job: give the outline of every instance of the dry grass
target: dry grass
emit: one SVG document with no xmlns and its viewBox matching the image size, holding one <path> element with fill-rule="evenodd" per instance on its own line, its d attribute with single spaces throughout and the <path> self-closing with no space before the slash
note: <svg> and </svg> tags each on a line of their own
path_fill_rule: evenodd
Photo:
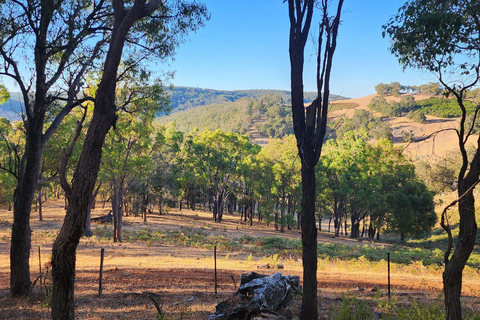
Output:
<svg viewBox="0 0 480 320">
<path fill-rule="evenodd" d="M 155 319 L 157 312 L 148 295 L 157 295 L 166 315 L 174 319 L 205 319 L 215 310 L 215 306 L 235 291 L 242 273 L 259 270 L 257 266 L 283 264 L 284 269 L 260 269 L 264 273 L 281 272 L 285 274 L 302 275 L 302 266 L 300 258 L 292 255 L 277 259 L 273 256 L 249 255 L 244 252 L 218 252 L 217 264 L 219 275 L 218 295 L 214 293 L 213 250 L 143 241 L 127 241 L 119 243 L 98 236 L 111 229 L 111 225 L 93 224 L 95 236 L 91 238 L 82 238 L 77 250 L 76 313 L 78 319 Z M 337 259 L 319 260 L 318 276 L 320 295 L 320 309 L 327 309 L 344 291 L 360 296 L 371 297 L 371 290 L 387 291 L 386 261 L 374 262 L 360 260 L 344 261 Z M 151 215 L 146 225 L 137 217 L 125 217 L 124 233 L 142 230 L 146 228 L 153 230 L 169 230 L 182 227 L 199 228 L 210 234 L 223 234 L 231 239 L 245 235 L 253 237 L 275 236 L 299 239 L 299 230 L 287 230 L 283 234 L 256 221 L 252 227 L 243 222 L 239 222 L 239 217 L 226 215 L 224 223 L 214 224 L 210 213 L 172 210 L 163 216 Z M 36 296 L 17 301 L 8 297 L 9 261 L 9 247 L 12 218 L 12 213 L 5 210 L 0 210 L 0 319 L 49 319 L 48 299 L 44 290 L 51 285 L 47 277 L 46 286 L 35 285 Z M 434 300 L 441 292 L 441 268 L 425 268 L 420 264 L 407 266 L 392 265 L 392 281 L 394 292 Z M 39 273 L 38 250 L 40 246 L 42 266 L 50 259 L 52 243 L 61 224 L 64 213 L 62 201 L 47 202 L 44 213 L 44 221 L 40 221 L 34 212 L 32 219 L 32 251 L 30 259 L 32 278 L 36 278 Z M 464 293 L 472 306 L 480 306 L 480 277 L 472 273 L 465 277 Z M 101 248 L 105 248 L 104 277 L 103 297 L 98 298 L 98 274 Z M 321 233 L 319 241 L 338 241 L 350 245 L 362 245 L 364 243 L 345 238 L 333 239 L 329 234 Z M 96 207 L 93 216 L 105 214 L 109 210 Z M 357 292 L 356 287 L 363 287 L 365 291 Z"/>
</svg>

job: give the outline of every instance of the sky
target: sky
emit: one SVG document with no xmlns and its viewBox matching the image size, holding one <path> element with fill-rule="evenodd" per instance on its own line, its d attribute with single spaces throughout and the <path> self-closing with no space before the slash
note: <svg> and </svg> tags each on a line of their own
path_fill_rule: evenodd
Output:
<svg viewBox="0 0 480 320">
<path fill-rule="evenodd" d="M 194 33 L 190 33 L 186 42 L 180 45 L 173 61 L 160 65 L 152 63 L 152 69 L 161 73 L 175 71 L 173 85 L 223 90 L 267 89 L 290 90 L 290 68 L 288 50 L 289 27 L 288 6 L 283 0 L 196 0 L 206 4 L 211 16 L 205 27 Z M 382 26 L 397 13 L 406 0 L 345 0 L 344 4 L 331 77 L 331 93 L 351 98 L 357 98 L 375 93 L 375 86 L 380 83 L 388 83 L 397 81 L 404 85 L 419 85 L 437 80 L 430 73 L 413 69 L 403 71 L 397 60 L 389 51 L 389 38 L 382 38 Z M 316 71 L 316 56 L 312 39 L 318 34 L 318 23 L 314 23 L 310 32 L 311 36 L 306 49 L 304 83 L 305 91 L 316 91 L 315 75 Z M 3 78 L 10 91 L 19 91 L 9 78 Z M 336 5 L 337 1 L 333 0 L 331 4 Z M 321 16 L 317 10 L 316 18 Z"/>
<path fill-rule="evenodd" d="M 189 39 L 177 49 L 175 60 L 168 66 L 162 66 L 163 70 L 175 70 L 174 85 L 224 90 L 261 89 L 271 89 L 290 90 L 290 70 L 288 50 L 289 22 L 287 4 L 280 0 L 203 0 L 211 14 L 211 18 L 203 29 L 189 35 Z M 403 71 L 397 60 L 389 51 L 389 38 L 382 38 L 382 25 L 397 13 L 406 0 L 345 0 L 343 8 L 337 47 L 334 57 L 331 82 L 331 93 L 353 98 L 357 98 L 375 93 L 375 86 L 380 83 L 388 83 L 397 81 L 405 85 L 418 85 L 437 80 L 429 73 L 413 69 Z M 312 40 L 306 47 L 304 84 L 306 91 L 316 91 L 315 77 L 316 59 Z M 311 30 L 311 34 L 316 34 L 318 29 L 317 24 Z"/>
</svg>

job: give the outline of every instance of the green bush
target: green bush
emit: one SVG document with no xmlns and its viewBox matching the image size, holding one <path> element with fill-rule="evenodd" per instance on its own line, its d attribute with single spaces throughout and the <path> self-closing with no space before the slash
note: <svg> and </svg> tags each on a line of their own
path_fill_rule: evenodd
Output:
<svg viewBox="0 0 480 320">
<path fill-rule="evenodd" d="M 374 319 L 374 312 L 372 307 L 368 305 L 365 301 L 358 299 L 355 297 L 348 297 L 342 294 L 342 299 L 341 303 L 333 308 L 329 313 L 329 318 L 335 320 L 367 320 Z"/>
</svg>

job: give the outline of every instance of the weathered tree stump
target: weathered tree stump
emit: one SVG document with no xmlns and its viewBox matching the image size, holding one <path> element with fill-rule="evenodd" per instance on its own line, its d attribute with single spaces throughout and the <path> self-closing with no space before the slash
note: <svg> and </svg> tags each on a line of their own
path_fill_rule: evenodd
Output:
<svg viewBox="0 0 480 320">
<path fill-rule="evenodd" d="M 239 289 L 234 293 L 232 297 L 220 303 L 216 307 L 216 313 L 210 316 L 209 320 L 241 320 L 245 319 L 249 320 L 274 319 L 287 319 L 281 313 L 282 309 L 288 304 L 293 293 L 300 292 L 300 278 L 297 276 L 282 276 L 281 272 L 270 276 L 258 274 L 258 273 L 251 272 L 246 274 L 241 274 L 241 284 Z"/>
</svg>

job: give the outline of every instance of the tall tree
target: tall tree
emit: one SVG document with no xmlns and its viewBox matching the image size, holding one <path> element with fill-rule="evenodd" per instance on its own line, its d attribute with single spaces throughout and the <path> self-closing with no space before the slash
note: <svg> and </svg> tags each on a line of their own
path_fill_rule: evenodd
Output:
<svg viewBox="0 0 480 320">
<path fill-rule="evenodd" d="M 459 127 L 455 130 L 462 161 L 457 179 L 458 187 L 458 209 L 460 218 L 458 238 L 452 255 L 453 243 L 452 234 L 445 211 L 442 217 L 442 227 L 447 231 L 449 242 L 444 256 L 445 266 L 443 278 L 444 295 L 447 319 L 462 319 L 461 301 L 462 275 L 466 263 L 474 247 L 477 231 L 477 225 L 475 215 L 475 204 L 473 190 L 479 179 L 480 173 L 480 136 L 475 143 L 476 149 L 472 157 L 466 151 L 467 143 L 472 136 L 480 107 L 478 104 L 472 113 L 473 121 L 467 121 L 468 112 L 466 92 L 480 83 L 480 42 L 478 36 L 480 32 L 480 2 L 470 0 L 411 0 L 399 9 L 399 13 L 385 25 L 384 29 L 392 39 L 391 52 L 396 55 L 403 66 L 425 69 L 434 73 L 447 93 L 456 99 L 461 114 Z"/>
<path fill-rule="evenodd" d="M 308 108 L 304 107 L 303 71 L 304 65 L 304 51 L 312 21 L 315 4 L 315 0 L 288 0 L 290 25 L 289 48 L 291 71 L 291 97 L 294 132 L 301 161 L 302 183 L 302 239 L 303 277 L 304 289 L 300 319 L 317 319 L 318 315 L 317 306 L 317 232 L 315 218 L 315 194 L 316 188 L 315 167 L 319 160 L 326 133 L 327 116 L 330 90 L 330 79 L 333 57 L 335 51 L 341 11 L 343 0 L 339 0 L 336 13 L 333 17 L 329 16 L 328 3 L 331 1 L 321 0 L 321 7 L 322 15 L 319 25 L 319 33 L 317 59 L 317 97 Z"/>
<path fill-rule="evenodd" d="M 22 94 L 24 106 L 23 119 L 25 131 L 25 151 L 19 164 L 17 185 L 14 194 L 14 219 L 12 230 L 10 257 L 10 294 L 16 297 L 29 293 L 31 289 L 29 262 L 31 242 L 30 216 L 32 203 L 39 178 L 43 152 L 46 144 L 66 115 L 76 106 L 87 99 L 80 93 L 86 71 L 94 65 L 104 43 L 103 29 L 98 26 L 108 18 L 104 11 L 106 1 L 100 0 L 91 2 L 75 1 L 35 0 L 31 1 L 0 1 L 0 75 L 11 78 L 18 86 Z M 23 70 L 26 62 L 31 64 L 31 70 Z M 50 124 L 45 126 L 46 119 L 51 119 Z"/>
<path fill-rule="evenodd" d="M 179 2 L 171 8 L 162 0 L 137 0 L 127 3 L 121 0 L 112 0 L 112 28 L 110 33 L 108 50 L 104 63 L 103 72 L 96 94 L 92 119 L 86 135 L 81 154 L 74 173 L 71 187 L 66 191 L 69 201 L 65 218 L 60 232 L 53 245 L 52 262 L 52 273 L 53 283 L 51 304 L 52 310 L 52 319 L 74 319 L 74 298 L 75 264 L 76 250 L 84 227 L 88 209 L 88 203 L 94 189 L 96 180 L 98 174 L 103 146 L 106 134 L 115 123 L 117 118 L 116 90 L 119 67 L 125 54 L 130 53 L 124 49 L 126 41 L 132 44 L 132 52 L 143 52 L 145 57 L 158 57 L 164 60 L 172 55 L 176 46 L 183 40 L 189 30 L 194 30 L 203 25 L 207 15 L 206 6 L 195 3 Z M 138 59 L 129 59 L 134 65 Z"/>
<path fill-rule="evenodd" d="M 250 143 L 247 137 L 232 133 L 224 133 L 218 129 L 214 131 L 205 131 L 195 135 L 191 139 L 185 143 L 185 148 L 187 160 L 187 164 L 193 169 L 198 177 L 204 181 L 212 189 L 213 207 L 213 217 L 215 222 L 221 222 L 223 213 L 224 202 L 228 194 L 232 189 L 240 178 L 239 172 L 243 159 L 250 155 L 258 153 L 259 147 Z"/>
<path fill-rule="evenodd" d="M 139 120 L 136 115 L 132 115 L 128 114 L 121 117 L 117 123 L 115 131 L 110 131 L 106 138 L 105 145 L 103 151 L 103 167 L 113 187 L 112 207 L 114 222 L 114 242 L 121 241 L 123 216 L 125 199 L 130 185 L 145 178 L 151 165 L 151 156 L 153 145 L 152 137 L 153 129 L 151 122 L 154 120 L 150 117 L 143 117 Z"/>
</svg>

